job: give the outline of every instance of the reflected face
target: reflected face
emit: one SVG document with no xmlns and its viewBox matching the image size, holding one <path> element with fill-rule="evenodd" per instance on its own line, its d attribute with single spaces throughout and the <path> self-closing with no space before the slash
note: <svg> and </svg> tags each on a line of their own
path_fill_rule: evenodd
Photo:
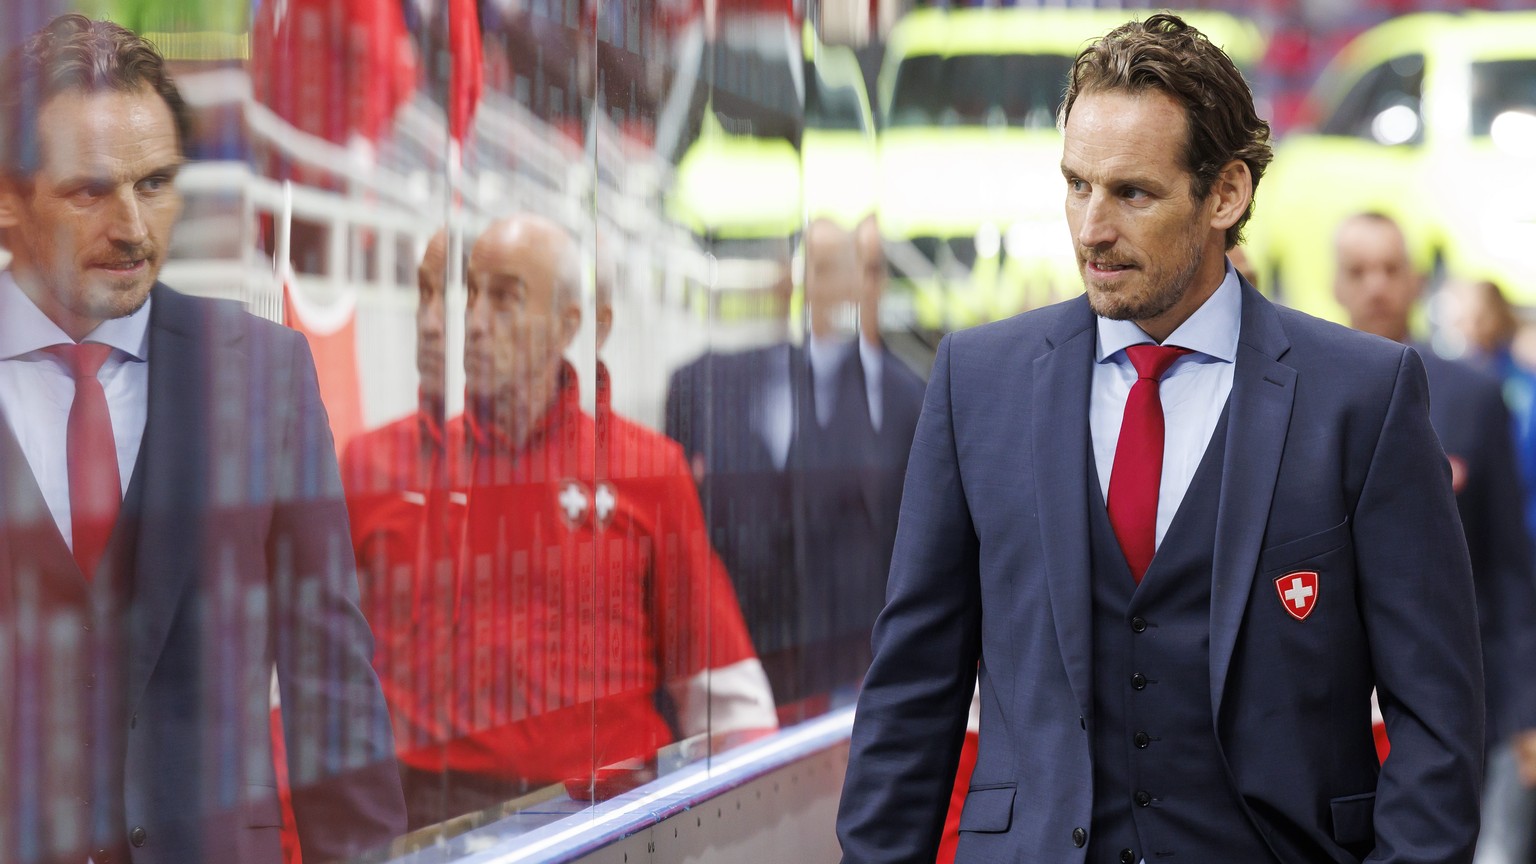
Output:
<svg viewBox="0 0 1536 864">
<path fill-rule="evenodd" d="M 17 282 L 47 315 L 77 340 L 104 320 L 126 316 L 143 306 L 167 256 L 172 228 L 182 209 L 173 181 L 183 160 L 171 111 L 162 98 L 147 87 L 133 92 L 67 92 L 51 97 L 38 114 L 38 129 L 44 162 L 28 184 L 7 181 L 0 185 L 0 227 L 7 228 Z"/>
<path fill-rule="evenodd" d="M 1192 175 L 1181 165 L 1188 125 L 1183 108 L 1171 97 L 1155 89 L 1137 94 L 1092 91 L 1082 94 L 1074 104 L 1066 124 L 1062 170 L 1066 184 L 1066 215 L 1088 299 L 1097 315 L 1120 320 L 1146 321 L 1168 313 L 1190 294 L 1209 241 L 1209 201 L 1196 201 L 1191 195 Z"/>
<path fill-rule="evenodd" d="M 469 397 L 513 411 L 513 422 L 530 422 L 545 408 L 556 387 L 564 350 L 568 347 L 579 319 L 579 307 L 561 297 L 556 285 L 560 253 L 569 251 L 570 238 L 557 228 L 530 221 L 520 220 L 496 224 L 473 245 L 468 272 L 465 367 Z"/>
<path fill-rule="evenodd" d="M 420 393 L 423 398 L 433 401 L 441 401 L 446 394 L 445 339 L 445 304 L 446 254 L 447 238 L 445 232 L 438 232 L 429 243 L 417 271 L 419 298 L 416 315 L 417 335 L 417 366 L 420 382 Z"/>
<path fill-rule="evenodd" d="M 1420 283 L 1408 257 L 1405 240 L 1399 228 L 1393 223 L 1371 218 L 1358 217 L 1345 221 L 1336 234 L 1335 296 L 1349 316 L 1354 328 L 1399 341 L 1407 338 L 1410 312 L 1419 295 Z"/>
<path fill-rule="evenodd" d="M 820 332 L 832 324 L 836 315 L 846 312 L 859 303 L 864 289 L 854 235 L 829 221 L 817 220 L 808 228 L 806 239 L 806 261 L 805 290 L 814 329 Z"/>
</svg>

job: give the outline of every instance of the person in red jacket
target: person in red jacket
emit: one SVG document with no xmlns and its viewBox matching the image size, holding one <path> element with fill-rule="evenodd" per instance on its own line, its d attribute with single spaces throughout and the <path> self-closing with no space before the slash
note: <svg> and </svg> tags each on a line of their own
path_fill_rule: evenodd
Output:
<svg viewBox="0 0 1536 864">
<path fill-rule="evenodd" d="M 363 578 L 383 581 L 373 592 L 380 667 L 395 719 L 411 823 L 417 827 L 493 806 L 536 788 L 564 781 L 579 796 L 601 795 L 606 769 L 621 764 L 645 766 L 663 745 L 706 732 L 772 728 L 777 724 L 770 692 L 740 615 L 729 578 L 709 545 L 690 475 L 676 444 L 605 411 L 600 420 L 582 410 L 576 374 L 563 356 L 580 324 L 578 247 L 569 232 L 541 218 L 520 216 L 495 222 L 472 247 L 466 317 L 466 412 L 445 424 L 442 490 L 417 486 L 374 495 L 373 505 L 354 513 L 354 541 Z"/>
</svg>

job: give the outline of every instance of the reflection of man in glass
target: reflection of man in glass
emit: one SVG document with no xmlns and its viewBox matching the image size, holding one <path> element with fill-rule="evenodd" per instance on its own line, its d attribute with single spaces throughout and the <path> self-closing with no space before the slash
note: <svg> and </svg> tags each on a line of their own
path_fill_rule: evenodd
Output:
<svg viewBox="0 0 1536 864">
<path fill-rule="evenodd" d="M 417 413 L 357 437 L 349 443 L 343 461 L 343 479 L 350 497 L 362 492 L 397 490 L 404 484 L 419 487 L 429 482 L 427 475 L 417 473 L 431 470 L 443 453 L 442 427 L 444 421 L 446 383 L 444 282 L 446 278 L 448 232 L 440 230 L 429 239 L 417 269 L 418 303 L 416 314 L 416 365 L 419 377 Z M 354 538 L 368 533 L 366 525 L 361 525 L 354 505 L 352 516 Z"/>
<path fill-rule="evenodd" d="M 348 856 L 388 841 L 404 825 L 384 701 L 368 662 L 370 638 L 358 608 L 353 567 L 332 553 L 347 531 L 330 436 L 310 354 L 301 335 L 248 315 L 235 304 L 183 296 L 156 282 L 181 204 L 175 185 L 188 126 L 186 110 L 154 47 L 118 26 L 69 14 L 56 19 L 7 58 L 0 89 L 5 135 L 0 163 L 0 225 L 13 262 L 0 279 L 0 545 L 0 752 L 7 766 L 0 816 L 9 858 L 107 863 L 144 855 L 167 861 L 281 861 L 270 703 L 274 667 L 281 698 L 289 780 L 302 853 L 316 861 Z"/>
<path fill-rule="evenodd" d="M 451 589 L 452 540 L 447 532 L 447 488 L 444 435 L 445 375 L 445 291 L 448 237 L 446 230 L 435 233 L 426 245 L 417 272 L 419 299 L 416 315 L 416 363 L 419 375 L 417 412 L 356 437 L 348 445 L 341 462 L 363 609 L 375 635 L 374 663 L 389 704 L 398 750 L 405 755 L 442 738 L 446 715 L 448 658 L 446 643 L 452 622 L 442 613 Z"/>
<path fill-rule="evenodd" d="M 1063 303 L 947 336 L 940 345 L 913 445 L 886 605 L 875 629 L 875 657 L 861 694 L 837 828 L 847 864 L 931 860 L 937 848 L 975 682 L 981 687 L 978 757 L 958 829 L 957 861 L 1469 862 L 1478 831 L 1484 712 L 1476 595 L 1447 465 L 1430 421 L 1423 365 L 1413 350 L 1272 305 L 1228 264 L 1270 156 L 1269 131 L 1232 59 L 1181 19 L 1165 12 L 1119 26 L 1077 55 L 1063 100 L 1062 199 L 1086 292 Z M 1372 687 L 1379 693 L 1393 752 L 1379 763 L 1369 722 Z"/>
<path fill-rule="evenodd" d="M 856 683 L 868 661 L 868 633 L 883 597 L 904 466 L 921 399 L 922 381 L 879 341 L 877 299 L 882 284 L 863 269 L 880 252 L 866 241 L 862 255 L 853 233 L 829 219 L 814 220 L 805 233 L 805 317 L 810 329 L 803 346 L 784 342 L 736 353 L 708 353 L 675 371 L 668 392 L 668 430 L 694 461 L 709 511 L 711 534 L 738 586 L 747 619 L 781 705 L 823 696 L 840 686 Z"/>
<path fill-rule="evenodd" d="M 430 635 L 418 667 L 401 670 L 437 699 L 402 699 L 392 707 L 415 715 L 407 725 L 424 731 L 401 752 L 412 824 L 423 825 L 504 802 L 536 787 L 573 779 L 585 786 L 595 769 L 631 760 L 643 762 L 681 735 L 775 726 L 772 703 L 723 569 L 708 547 L 692 483 L 677 448 L 626 423 L 608 423 L 608 440 L 600 443 L 594 418 L 582 410 L 575 372 L 563 356 L 581 323 L 579 249 L 569 233 L 547 220 L 521 215 L 493 223 L 471 249 L 466 317 L 466 413 L 447 426 L 448 486 L 441 527 L 427 530 L 451 539 L 447 566 L 434 566 L 411 607 Z M 413 562 L 388 562 L 381 571 L 412 570 Z M 602 445 L 611 470 L 599 476 L 598 448 Z"/>
</svg>

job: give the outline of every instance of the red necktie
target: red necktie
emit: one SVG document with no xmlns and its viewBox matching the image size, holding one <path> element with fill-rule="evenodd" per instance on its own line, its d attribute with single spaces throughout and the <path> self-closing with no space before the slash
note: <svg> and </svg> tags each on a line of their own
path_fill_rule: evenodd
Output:
<svg viewBox="0 0 1536 864">
<path fill-rule="evenodd" d="M 1110 521 L 1134 579 L 1139 584 L 1154 556 L 1157 512 L 1164 450 L 1165 426 L 1159 391 L 1160 379 L 1179 356 L 1189 353 L 1189 349 L 1151 345 L 1137 345 L 1125 349 L 1139 376 L 1128 395 L 1113 464 L 1107 502 Z"/>
<path fill-rule="evenodd" d="M 105 392 L 96 374 L 112 351 L 111 346 L 95 343 L 53 346 L 47 350 L 64 361 L 75 378 L 75 392 L 67 423 L 67 459 L 74 558 L 85 577 L 91 579 L 108 544 L 121 504 L 121 488 L 116 448 Z"/>
</svg>

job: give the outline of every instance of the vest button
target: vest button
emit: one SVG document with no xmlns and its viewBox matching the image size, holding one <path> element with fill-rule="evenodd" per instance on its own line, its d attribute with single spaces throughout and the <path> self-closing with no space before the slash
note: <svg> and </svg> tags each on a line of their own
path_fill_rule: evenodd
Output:
<svg viewBox="0 0 1536 864">
<path fill-rule="evenodd" d="M 134 847 L 143 847 L 147 841 L 147 832 L 141 825 L 132 829 L 129 839 Z"/>
<path fill-rule="evenodd" d="M 1084 846 L 1086 842 L 1086 832 L 1081 826 L 1073 829 L 1072 835 L 1074 846 L 1080 848 Z"/>
<path fill-rule="evenodd" d="M 1147 684 L 1147 679 L 1145 675 L 1141 673 L 1134 673 L 1131 677 L 1131 682 L 1134 689 L 1139 691 L 1144 690 Z"/>
<path fill-rule="evenodd" d="M 1150 742 L 1150 738 L 1146 732 L 1136 732 L 1133 738 L 1135 746 L 1140 749 L 1144 749 L 1148 747 Z"/>
<path fill-rule="evenodd" d="M 1119 860 L 1122 864 L 1135 864 L 1136 859 L 1133 850 L 1125 848 L 1120 851 Z"/>
<path fill-rule="evenodd" d="M 98 849 L 91 859 L 94 864 L 111 864 L 112 859 L 110 853 L 105 849 Z"/>
<path fill-rule="evenodd" d="M 1145 620 L 1138 616 L 1131 619 L 1131 629 L 1137 633 L 1143 633 L 1147 628 L 1147 624 Z"/>
<path fill-rule="evenodd" d="M 1141 807 L 1145 807 L 1149 805 L 1153 797 L 1147 792 L 1143 790 L 1135 793 L 1134 799 L 1136 804 Z"/>
</svg>

